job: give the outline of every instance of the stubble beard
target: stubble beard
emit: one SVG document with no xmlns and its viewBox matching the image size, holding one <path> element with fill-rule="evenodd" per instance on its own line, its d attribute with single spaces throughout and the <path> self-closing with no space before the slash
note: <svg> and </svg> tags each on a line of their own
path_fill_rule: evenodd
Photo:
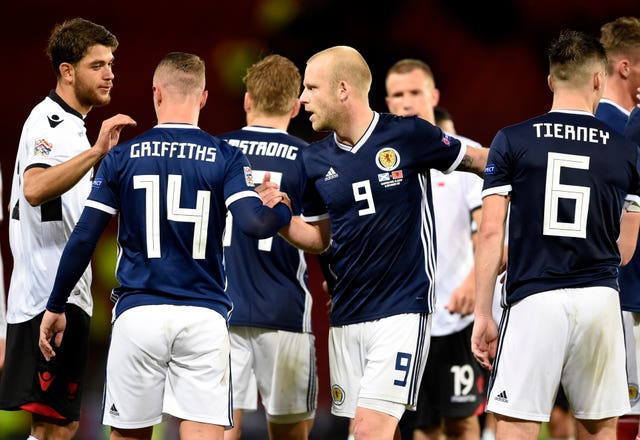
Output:
<svg viewBox="0 0 640 440">
<path fill-rule="evenodd" d="M 78 100 L 83 106 L 88 107 L 99 107 L 104 106 L 110 103 L 111 97 L 110 91 L 106 94 L 100 93 L 99 89 L 89 87 L 84 84 L 77 84 L 74 89 L 74 91 Z"/>
</svg>

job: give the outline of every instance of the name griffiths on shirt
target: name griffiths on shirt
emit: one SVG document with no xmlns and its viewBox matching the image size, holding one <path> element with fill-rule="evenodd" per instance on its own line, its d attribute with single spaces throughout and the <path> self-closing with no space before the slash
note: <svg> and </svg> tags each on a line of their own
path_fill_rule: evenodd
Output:
<svg viewBox="0 0 640 440">
<path fill-rule="evenodd" d="M 298 147 L 286 144 L 274 142 L 228 139 L 227 142 L 231 145 L 239 148 L 247 155 L 256 155 L 272 157 L 280 157 L 286 159 L 295 160 L 299 149 Z"/>
<path fill-rule="evenodd" d="M 160 141 L 145 141 L 147 142 L 133 143 L 130 147 L 130 158 L 153 157 L 163 157 L 167 156 L 171 158 L 199 160 L 210 162 L 215 162 L 217 152 L 216 147 L 204 146 L 198 144 Z"/>
<path fill-rule="evenodd" d="M 543 137 L 548 137 L 593 143 L 606 145 L 610 135 L 608 131 L 592 127 L 575 126 L 558 123 L 537 123 L 532 125 L 536 130 L 536 135 L 538 138 Z"/>
</svg>

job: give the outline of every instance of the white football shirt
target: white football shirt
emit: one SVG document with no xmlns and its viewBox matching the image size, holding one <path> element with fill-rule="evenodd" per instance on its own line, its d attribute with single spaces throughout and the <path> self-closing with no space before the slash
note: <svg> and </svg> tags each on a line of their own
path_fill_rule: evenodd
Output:
<svg viewBox="0 0 640 440">
<path fill-rule="evenodd" d="M 14 265 L 9 289 L 7 309 L 7 323 L 24 322 L 36 316 L 44 310 L 53 285 L 62 252 L 81 213 L 91 188 L 92 169 L 75 186 L 61 196 L 35 207 L 30 205 L 25 198 L 22 184 L 24 171 L 31 167 L 51 167 L 67 161 L 91 147 L 86 135 L 83 116 L 64 103 L 55 93 L 51 93 L 33 109 L 23 127 L 17 154 L 10 198 L 9 236 Z M 67 301 L 78 306 L 91 316 L 93 302 L 90 291 L 91 271 L 89 265 Z"/>
</svg>

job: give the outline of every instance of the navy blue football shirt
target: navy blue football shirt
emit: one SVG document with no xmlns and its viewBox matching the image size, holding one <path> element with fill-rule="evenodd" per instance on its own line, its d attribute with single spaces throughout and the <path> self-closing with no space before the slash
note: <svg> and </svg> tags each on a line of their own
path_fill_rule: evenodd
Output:
<svg viewBox="0 0 640 440">
<path fill-rule="evenodd" d="M 257 196 L 254 190 L 250 165 L 242 151 L 194 126 L 186 124 L 161 124 L 139 136 L 117 146 L 105 157 L 98 171 L 87 205 L 101 209 L 112 208 L 114 214 L 119 208 L 118 239 L 119 249 L 116 275 L 120 285 L 114 289 L 114 298 L 118 298 L 116 313 L 141 304 L 173 304 L 202 306 L 215 309 L 226 317 L 233 306 L 225 290 L 226 283 L 223 261 L 222 237 L 227 207 L 240 198 Z"/>
<path fill-rule="evenodd" d="M 367 321 L 404 313 L 424 313 L 432 311 L 434 297 L 433 284 L 436 261 L 436 243 L 430 179 L 427 170 L 434 168 L 448 173 L 458 166 L 466 150 L 459 141 L 444 134 L 440 129 L 417 117 L 401 117 L 386 113 L 375 113 L 370 127 L 356 145 L 351 147 L 338 142 L 335 134 L 310 145 L 303 154 L 304 164 L 308 180 L 304 197 L 303 218 L 307 221 L 330 219 L 332 240 L 331 267 L 337 278 L 332 299 L 331 325 L 335 326 Z"/>
<path fill-rule="evenodd" d="M 562 288 L 606 286 L 618 289 L 617 280 L 620 257 L 617 242 L 620 231 L 620 220 L 626 194 L 640 195 L 639 157 L 637 147 L 590 113 L 573 111 L 553 111 L 524 122 L 500 130 L 492 142 L 484 181 L 483 196 L 498 193 L 510 193 L 509 241 L 509 254 L 507 267 L 506 300 L 510 304 L 534 293 Z"/>
<path fill-rule="evenodd" d="M 233 216 L 228 214 L 224 240 L 225 265 L 228 281 L 227 290 L 234 304 L 233 312 L 230 318 L 230 325 L 256 327 L 301 332 L 311 332 L 311 318 L 312 298 L 307 285 L 307 265 L 303 252 L 290 244 L 280 236 L 259 240 L 243 233 L 233 221 Z M 302 160 L 302 151 L 309 143 L 282 130 L 267 127 L 247 126 L 242 129 L 218 136 L 244 152 L 251 165 L 256 184 L 261 183 L 265 172 L 270 172 L 272 182 L 279 184 L 282 191 L 287 193 L 291 201 L 293 215 L 299 215 L 301 207 L 301 198 L 305 182 Z"/>
</svg>

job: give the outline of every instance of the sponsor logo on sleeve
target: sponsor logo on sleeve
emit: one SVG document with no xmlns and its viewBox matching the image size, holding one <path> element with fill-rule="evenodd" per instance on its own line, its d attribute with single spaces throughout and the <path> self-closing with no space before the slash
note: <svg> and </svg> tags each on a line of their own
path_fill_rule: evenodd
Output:
<svg viewBox="0 0 640 440">
<path fill-rule="evenodd" d="M 47 119 L 51 128 L 54 128 L 62 122 L 63 122 L 63 118 L 62 120 L 59 115 L 55 114 L 53 114 L 47 116 Z"/>
<path fill-rule="evenodd" d="M 496 167 L 495 164 L 489 164 L 485 167 L 484 174 L 487 175 L 494 175 L 496 171 Z"/>
</svg>

